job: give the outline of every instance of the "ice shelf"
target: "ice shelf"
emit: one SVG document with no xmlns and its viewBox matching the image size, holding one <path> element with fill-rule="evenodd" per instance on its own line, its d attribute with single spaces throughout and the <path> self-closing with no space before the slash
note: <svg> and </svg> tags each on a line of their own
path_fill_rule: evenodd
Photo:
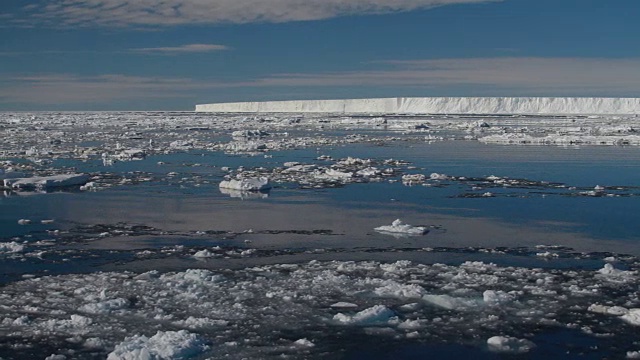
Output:
<svg viewBox="0 0 640 360">
<path fill-rule="evenodd" d="M 634 98 L 544 97 L 441 97 L 409 98 L 400 97 L 394 98 L 353 99 L 331 100 L 305 100 L 285 101 L 218 103 L 196 105 L 196 112 L 245 113 L 357 113 L 373 114 L 377 113 L 400 114 L 521 114 L 525 115 L 548 114 L 583 114 L 588 115 L 617 114 L 621 115 L 640 114 L 640 98 Z"/>
</svg>

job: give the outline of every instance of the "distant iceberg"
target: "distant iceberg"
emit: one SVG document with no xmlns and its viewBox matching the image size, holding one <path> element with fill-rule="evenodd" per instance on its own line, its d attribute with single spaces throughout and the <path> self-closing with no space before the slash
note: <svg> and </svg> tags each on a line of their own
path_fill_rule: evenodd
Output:
<svg viewBox="0 0 640 360">
<path fill-rule="evenodd" d="M 593 115 L 615 114 L 619 115 L 640 114 L 640 98 L 605 98 L 583 97 L 433 97 L 411 98 L 399 97 L 393 98 L 353 99 L 331 100 L 309 100 L 254 102 L 220 103 L 196 105 L 196 112 L 249 113 L 316 113 L 413 114 L 505 114 L 540 115 L 544 114 Z"/>
</svg>

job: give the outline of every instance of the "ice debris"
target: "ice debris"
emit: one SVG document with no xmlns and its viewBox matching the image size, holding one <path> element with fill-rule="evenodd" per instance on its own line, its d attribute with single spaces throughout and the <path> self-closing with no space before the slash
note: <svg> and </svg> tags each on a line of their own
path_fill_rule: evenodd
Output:
<svg viewBox="0 0 640 360">
<path fill-rule="evenodd" d="M 535 347 L 535 344 L 529 340 L 525 339 L 520 339 L 512 337 L 504 336 L 495 336 L 487 339 L 487 344 L 490 351 L 502 353 L 516 353 L 514 354 L 526 353 Z"/>
<path fill-rule="evenodd" d="M 403 223 L 400 219 L 395 219 L 390 226 L 388 225 L 377 227 L 374 230 L 381 233 L 393 234 L 414 235 L 424 235 L 430 231 L 427 227 L 415 226 Z"/>
<path fill-rule="evenodd" d="M 143 335 L 137 335 L 125 338 L 123 342 L 117 345 L 113 351 L 107 357 L 108 360 L 146 360 L 183 359 L 196 356 L 209 348 L 197 335 L 184 330 L 178 331 L 159 331 L 150 338 Z"/>
<path fill-rule="evenodd" d="M 390 309 L 383 305 L 376 305 L 361 311 L 351 316 L 341 313 L 334 315 L 333 320 L 340 324 L 348 325 L 367 326 L 383 325 L 388 324 L 391 318 L 395 317 L 395 313 Z"/>
<path fill-rule="evenodd" d="M 220 182 L 219 187 L 222 189 L 228 189 L 240 191 L 260 191 L 267 190 L 271 188 L 268 177 L 259 177 L 257 178 L 249 178 L 231 179 Z"/>
<path fill-rule="evenodd" d="M 19 190 L 31 190 L 35 189 L 42 190 L 65 187 L 78 186 L 86 184 L 89 180 L 90 176 L 86 174 L 64 174 L 62 175 L 58 175 L 38 177 L 4 179 L 4 187 Z"/>
</svg>

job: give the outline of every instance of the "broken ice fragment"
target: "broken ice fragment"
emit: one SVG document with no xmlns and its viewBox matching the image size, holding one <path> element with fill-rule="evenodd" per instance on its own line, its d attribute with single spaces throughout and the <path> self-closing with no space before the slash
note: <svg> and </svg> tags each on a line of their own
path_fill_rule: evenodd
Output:
<svg viewBox="0 0 640 360">
<path fill-rule="evenodd" d="M 256 191 L 267 190 L 271 188 L 271 186 L 269 183 L 269 179 L 265 177 L 261 177 L 257 178 L 245 178 L 237 180 L 233 179 L 227 180 L 222 181 L 219 185 L 220 188 L 242 191 Z"/>
<path fill-rule="evenodd" d="M 409 235 L 423 235 L 429 232 L 428 228 L 419 226 L 413 226 L 408 224 L 404 224 L 400 219 L 397 219 L 392 222 L 392 225 L 388 226 L 388 225 L 377 227 L 374 230 L 381 233 L 387 233 Z"/>
<path fill-rule="evenodd" d="M 504 353 L 524 353 L 528 352 L 535 347 L 534 343 L 526 339 L 519 339 L 512 337 L 499 336 L 495 336 L 488 339 L 487 342 L 490 351 Z"/>
<path fill-rule="evenodd" d="M 4 179 L 4 186 L 9 188 L 22 190 L 37 189 L 43 190 L 46 189 L 66 187 L 77 186 L 86 184 L 90 178 L 90 176 L 86 174 L 66 174 L 62 175 L 58 175 L 39 177 Z"/>
</svg>

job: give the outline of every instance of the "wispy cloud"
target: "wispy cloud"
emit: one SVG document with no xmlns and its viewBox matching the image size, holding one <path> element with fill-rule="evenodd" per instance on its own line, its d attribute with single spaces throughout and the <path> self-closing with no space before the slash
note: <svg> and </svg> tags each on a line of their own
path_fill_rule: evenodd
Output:
<svg viewBox="0 0 640 360">
<path fill-rule="evenodd" d="M 139 99 L 143 101 L 148 99 L 189 97 L 190 93 L 204 86 L 215 87 L 215 83 L 203 83 L 187 78 L 129 76 L 118 74 L 110 74 L 95 76 L 82 76 L 70 74 L 47 74 L 43 75 L 17 76 L 0 82 L 0 99 L 6 103 L 35 104 L 68 104 L 93 103 L 104 104 L 119 100 Z"/>
<path fill-rule="evenodd" d="M 439 96 L 438 88 L 459 88 L 458 96 L 606 96 L 640 97 L 640 58 L 630 59 L 538 58 L 471 58 L 380 62 L 380 70 L 321 73 L 305 73 L 275 74 L 232 82 L 208 78 L 148 77 L 113 74 L 94 76 L 82 76 L 67 74 L 56 74 L 21 76 L 0 80 L 0 103 L 11 104 L 106 104 L 120 100 L 139 100 L 143 104 L 150 99 L 180 98 L 188 100 L 217 94 L 222 89 L 239 88 L 238 94 L 269 89 L 269 95 L 282 100 L 294 91 L 312 94 L 320 88 L 334 91 L 344 88 L 350 89 L 350 97 L 361 97 L 357 89 L 362 89 L 363 94 L 372 89 L 384 96 L 426 96 L 417 89 L 430 88 L 429 96 Z M 234 101 L 252 100 L 239 97 Z"/>
<path fill-rule="evenodd" d="M 515 89 L 521 92 L 529 91 L 563 93 L 567 95 L 579 95 L 588 92 L 600 91 L 604 93 L 627 93 L 640 94 L 640 58 L 627 59 L 587 58 L 547 58 L 525 57 L 505 57 L 500 58 L 439 59 L 433 60 L 397 61 L 386 61 L 379 64 L 388 66 L 384 69 L 368 71 L 354 71 L 310 74 L 306 73 L 278 74 L 257 80 L 255 85 L 270 86 L 430 86 L 458 85 L 480 89 L 490 87 L 494 88 Z"/>
<path fill-rule="evenodd" d="M 172 55 L 172 54 L 195 53 L 204 53 L 222 51 L 229 50 L 229 47 L 223 45 L 213 44 L 190 44 L 186 45 L 172 47 L 162 47 L 140 48 L 130 49 L 131 51 L 136 53 L 155 54 L 167 54 Z"/>
<path fill-rule="evenodd" d="M 498 2 L 504 0 L 165 0 L 161 1 L 153 0 L 43 0 L 37 6 L 33 4 L 23 7 L 21 15 L 18 19 L 23 21 L 25 15 L 31 21 L 52 26 L 104 26 L 115 27 L 132 26 L 136 27 L 180 25 L 187 24 L 205 24 L 270 22 L 274 23 L 318 20 L 351 15 L 366 15 L 413 11 L 448 5 L 476 3 Z"/>
</svg>

